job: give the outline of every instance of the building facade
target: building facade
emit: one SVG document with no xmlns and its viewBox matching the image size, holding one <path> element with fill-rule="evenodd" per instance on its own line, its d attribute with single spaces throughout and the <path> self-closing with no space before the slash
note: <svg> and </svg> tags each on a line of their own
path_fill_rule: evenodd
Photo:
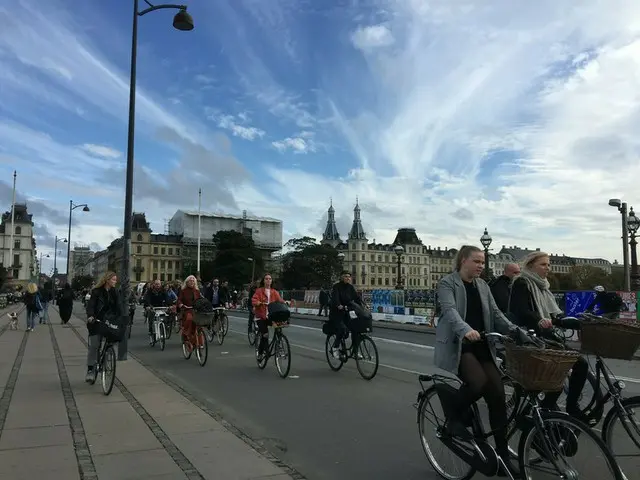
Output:
<svg viewBox="0 0 640 480">
<path fill-rule="evenodd" d="M 14 282 L 25 284 L 32 280 L 37 271 L 36 249 L 36 245 L 33 233 L 33 226 L 32 215 L 28 213 L 27 204 L 14 204 L 15 212 L 13 224 L 13 248 L 11 248 L 12 235 L 11 210 L 2 214 L 0 225 L 0 233 L 1 265 L 8 270 L 8 273 Z"/>
<path fill-rule="evenodd" d="M 73 250 L 70 251 L 69 267 L 68 278 L 73 281 L 74 277 L 88 275 L 93 276 L 92 270 L 93 264 L 92 260 L 96 252 L 92 252 L 88 246 L 75 246 Z"/>
</svg>

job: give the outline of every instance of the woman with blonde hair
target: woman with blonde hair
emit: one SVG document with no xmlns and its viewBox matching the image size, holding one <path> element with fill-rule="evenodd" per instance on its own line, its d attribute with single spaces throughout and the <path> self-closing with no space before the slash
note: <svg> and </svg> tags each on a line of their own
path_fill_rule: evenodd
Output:
<svg viewBox="0 0 640 480">
<path fill-rule="evenodd" d="M 536 251 L 529 254 L 524 258 L 521 273 L 515 276 L 512 282 L 509 304 L 509 316 L 517 324 L 523 328 L 534 330 L 543 336 L 553 327 L 552 318 L 563 314 L 556 301 L 549 284 L 548 277 L 551 270 L 549 255 L 544 252 Z M 573 368 L 569 381 L 569 390 L 567 395 L 566 412 L 585 421 L 578 404 L 579 398 L 587 378 L 589 367 L 588 362 L 583 358 L 579 358 Z M 554 409 L 561 393 L 548 393 L 542 403 L 545 408 Z"/>
<path fill-rule="evenodd" d="M 98 328 L 95 322 L 96 319 L 100 320 L 104 320 L 106 316 L 120 318 L 123 314 L 121 306 L 120 295 L 116 288 L 115 289 L 118 279 L 116 273 L 111 271 L 105 273 L 98 282 L 92 292 L 86 307 L 88 336 L 87 373 L 85 379 L 90 384 L 94 379 L 94 369 L 97 362 L 98 350 L 102 339 L 98 332 Z"/>
<path fill-rule="evenodd" d="M 182 327 L 182 342 L 189 341 L 194 345 L 193 339 L 194 331 L 192 319 L 193 319 L 193 307 L 196 301 L 202 297 L 199 289 L 197 280 L 194 275 L 189 275 L 185 280 L 178 296 L 177 305 L 179 309 L 182 309 L 182 315 L 181 319 Z"/>
<path fill-rule="evenodd" d="M 43 309 L 42 302 L 36 283 L 29 283 L 27 286 L 27 291 L 23 297 L 23 301 L 26 307 L 26 317 L 27 325 L 26 332 L 33 331 L 35 327 L 35 320 L 42 310 Z"/>
</svg>

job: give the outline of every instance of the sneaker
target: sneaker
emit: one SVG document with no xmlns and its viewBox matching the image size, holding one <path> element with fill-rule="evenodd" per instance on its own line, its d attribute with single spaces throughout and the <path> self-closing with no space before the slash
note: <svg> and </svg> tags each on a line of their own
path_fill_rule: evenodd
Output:
<svg viewBox="0 0 640 480">
<path fill-rule="evenodd" d="M 94 378 L 94 372 L 93 368 L 89 368 L 85 376 L 85 382 L 89 383 L 93 382 Z"/>
</svg>

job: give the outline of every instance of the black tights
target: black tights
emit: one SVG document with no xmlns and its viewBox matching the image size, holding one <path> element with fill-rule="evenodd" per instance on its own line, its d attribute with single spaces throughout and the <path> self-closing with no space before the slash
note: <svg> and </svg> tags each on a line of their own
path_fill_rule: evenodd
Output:
<svg viewBox="0 0 640 480">
<path fill-rule="evenodd" d="M 269 324 L 268 320 L 257 319 L 257 324 L 260 337 L 258 350 L 259 354 L 263 353 L 268 349 L 269 343 L 269 333 L 268 328 Z"/>
<path fill-rule="evenodd" d="M 576 414 L 580 408 L 578 404 L 580 395 L 585 385 L 589 370 L 589 365 L 586 359 L 580 356 L 572 368 L 572 372 L 569 378 L 568 390 L 567 394 L 566 407 L 568 413 Z M 544 400 L 541 402 L 541 406 L 548 409 L 555 410 L 557 401 L 562 392 L 552 392 L 546 393 Z"/>
<path fill-rule="evenodd" d="M 458 402 L 456 410 L 461 414 L 466 411 L 476 401 L 483 397 L 488 407 L 491 429 L 496 432 L 495 437 L 496 449 L 500 455 L 507 454 L 508 446 L 506 437 L 507 425 L 507 412 L 504 388 L 502 377 L 493 360 L 486 344 L 474 344 L 472 348 L 462 353 L 459 368 L 459 376 L 464 383 L 458 393 Z"/>
</svg>

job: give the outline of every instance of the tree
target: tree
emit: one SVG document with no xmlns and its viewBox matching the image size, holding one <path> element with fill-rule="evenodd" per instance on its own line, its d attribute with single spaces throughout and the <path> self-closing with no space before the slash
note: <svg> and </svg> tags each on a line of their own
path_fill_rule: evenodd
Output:
<svg viewBox="0 0 640 480">
<path fill-rule="evenodd" d="M 576 288 L 573 282 L 573 279 L 570 274 L 562 273 L 557 273 L 551 272 L 548 277 L 549 283 L 550 281 L 551 290 L 560 291 L 564 291 L 575 290 Z"/>
<path fill-rule="evenodd" d="M 610 288 L 612 283 L 609 276 L 605 271 L 600 268 L 590 265 L 577 265 L 571 268 L 570 274 L 574 288 L 582 290 L 590 290 L 597 285 L 601 285 L 606 288 Z"/>
<path fill-rule="evenodd" d="M 228 280 L 231 285 L 235 287 L 239 287 L 250 282 L 253 269 L 253 262 L 255 262 L 255 274 L 256 278 L 261 275 L 264 269 L 264 264 L 261 251 L 256 248 L 252 238 L 244 235 L 236 231 L 231 230 L 227 231 L 219 231 L 213 237 L 213 241 L 216 249 L 216 253 L 211 266 L 212 268 L 210 277 L 202 276 L 203 281 L 208 281 L 215 277 L 221 280 Z"/>
<path fill-rule="evenodd" d="M 77 291 L 82 290 L 86 288 L 90 288 L 93 283 L 94 279 L 91 275 L 80 275 L 75 277 L 74 277 L 71 284 L 72 289 Z"/>
<path fill-rule="evenodd" d="M 289 240 L 285 246 L 293 249 L 283 257 L 282 280 L 283 288 L 294 289 L 329 286 L 338 278 L 342 265 L 338 256 L 339 252 L 334 248 L 328 245 L 319 245 L 312 237 L 303 237 Z"/>
</svg>

